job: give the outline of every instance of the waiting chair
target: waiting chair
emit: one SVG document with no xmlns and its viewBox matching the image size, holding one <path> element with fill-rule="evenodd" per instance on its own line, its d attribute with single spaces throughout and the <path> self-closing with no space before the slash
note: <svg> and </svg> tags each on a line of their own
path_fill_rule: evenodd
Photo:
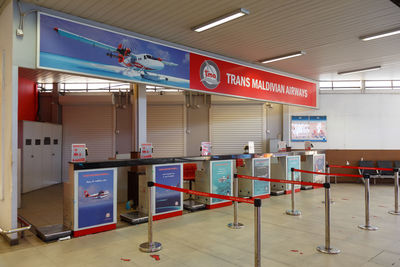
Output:
<svg viewBox="0 0 400 267">
<path fill-rule="evenodd" d="M 377 161 L 377 164 L 378 168 L 388 168 L 392 169 L 393 167 L 393 162 L 391 161 Z M 382 171 L 378 171 L 379 173 L 380 178 L 394 178 L 394 172 L 393 170 L 389 171 L 383 170 Z"/>
<path fill-rule="evenodd" d="M 371 179 L 372 178 L 374 179 L 374 183 L 375 185 L 376 181 L 375 179 L 379 177 L 379 174 L 377 170 L 359 169 L 359 173 L 362 174 L 360 175 L 369 174 Z M 359 161 L 359 167 L 368 167 L 375 168 L 375 162 L 373 161 L 366 161 L 363 160 Z M 361 180 L 364 182 L 364 179 Z"/>
</svg>

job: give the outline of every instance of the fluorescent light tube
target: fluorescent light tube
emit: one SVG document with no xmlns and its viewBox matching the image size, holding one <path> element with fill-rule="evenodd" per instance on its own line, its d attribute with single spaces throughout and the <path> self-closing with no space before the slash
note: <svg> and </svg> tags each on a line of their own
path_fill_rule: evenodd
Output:
<svg viewBox="0 0 400 267">
<path fill-rule="evenodd" d="M 359 69 L 352 70 L 339 72 L 336 74 L 342 75 L 351 74 L 361 72 L 372 71 L 381 69 L 381 66 L 373 66 L 375 67 L 371 67 Z"/>
<path fill-rule="evenodd" d="M 305 54 L 307 54 L 303 51 L 299 51 L 297 52 L 296 52 L 279 56 L 277 57 L 270 58 L 268 59 L 262 60 L 259 62 L 266 64 L 264 63 L 269 63 L 277 61 L 291 58 L 304 55 Z"/>
<path fill-rule="evenodd" d="M 400 34 L 400 28 L 396 28 L 398 29 L 394 29 L 387 31 L 378 33 L 365 36 L 362 36 L 358 38 L 364 41 L 374 40 L 375 39 L 382 38 L 398 34 Z"/>
<path fill-rule="evenodd" d="M 214 27 L 235 19 L 249 14 L 249 11 L 243 8 L 234 11 L 217 18 L 210 21 L 194 27 L 191 29 L 197 32 L 201 32 Z"/>
</svg>

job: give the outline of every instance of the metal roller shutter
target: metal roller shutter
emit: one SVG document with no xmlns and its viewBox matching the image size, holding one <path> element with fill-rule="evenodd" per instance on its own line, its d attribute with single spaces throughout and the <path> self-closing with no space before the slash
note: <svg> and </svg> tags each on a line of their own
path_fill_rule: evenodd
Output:
<svg viewBox="0 0 400 267">
<path fill-rule="evenodd" d="M 71 144 L 80 144 L 82 143 L 87 145 L 89 154 L 87 158 L 88 161 L 97 161 L 106 160 L 111 157 L 114 157 L 114 144 L 115 140 L 114 131 L 114 107 L 111 105 L 68 105 L 63 107 L 63 179 L 64 181 L 68 179 L 68 163 L 71 159 Z"/>
<path fill-rule="evenodd" d="M 248 141 L 254 141 L 256 153 L 261 153 L 265 151 L 264 147 L 265 147 L 265 112 L 262 104 L 238 105 L 229 105 L 223 104 L 219 105 L 213 104 L 210 110 L 210 134 L 212 145 L 212 153 L 217 155 L 220 154 L 236 154 L 243 153 L 244 146 L 247 145 Z"/>
<path fill-rule="evenodd" d="M 154 157 L 166 157 L 183 156 L 185 155 L 185 151 L 184 116 L 184 105 L 147 105 L 147 141 L 152 143 L 154 148 Z"/>
</svg>

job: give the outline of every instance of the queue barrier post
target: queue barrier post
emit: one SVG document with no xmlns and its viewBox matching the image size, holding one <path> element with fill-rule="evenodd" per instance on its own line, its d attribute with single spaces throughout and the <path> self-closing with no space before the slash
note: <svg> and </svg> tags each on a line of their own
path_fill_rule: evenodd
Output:
<svg viewBox="0 0 400 267">
<path fill-rule="evenodd" d="M 227 226 L 232 229 L 240 229 L 244 227 L 244 225 L 243 224 L 238 222 L 238 202 L 236 201 L 234 201 L 234 207 L 233 205 L 234 213 L 234 218 L 233 223 L 229 223 Z M 236 173 L 234 176 L 233 184 L 234 188 L 234 196 L 237 197 L 238 197 L 238 178 Z"/>
<path fill-rule="evenodd" d="M 152 196 L 154 184 L 154 182 L 148 182 L 148 242 L 142 243 L 139 247 L 140 251 L 144 252 L 149 253 L 160 251 L 162 247 L 161 243 L 157 242 L 153 242 L 152 223 L 153 223 L 152 212 Z"/>
<path fill-rule="evenodd" d="M 394 210 L 388 212 L 391 214 L 394 215 L 400 215 L 399 206 L 399 170 L 400 169 L 396 168 L 394 170 L 394 193 L 395 199 L 394 206 Z"/>
<path fill-rule="evenodd" d="M 365 193 L 365 223 L 364 225 L 360 225 L 358 226 L 360 229 L 372 231 L 378 230 L 378 227 L 370 225 L 370 212 L 369 208 L 370 196 L 370 175 L 368 174 L 364 174 Z"/>
<path fill-rule="evenodd" d="M 331 247 L 330 244 L 330 203 L 331 205 L 330 198 L 330 183 L 326 182 L 325 184 L 324 182 L 325 194 L 325 245 L 318 246 L 316 249 L 320 252 L 328 254 L 339 254 L 341 250 Z"/>
<path fill-rule="evenodd" d="M 254 237 L 255 245 L 254 243 L 255 255 L 254 266 L 257 267 L 261 267 L 261 203 L 262 203 L 261 199 L 255 199 L 254 202 Z"/>
<path fill-rule="evenodd" d="M 326 171 L 327 175 L 325 175 L 325 183 L 330 183 L 330 166 L 328 163 L 326 166 Z M 330 200 L 330 204 L 335 204 L 335 203 L 331 198 Z M 336 175 L 335 177 L 335 185 L 336 183 Z M 325 203 L 325 200 L 323 200 L 322 203 Z"/>
<path fill-rule="evenodd" d="M 291 185 L 292 192 L 291 193 L 291 208 L 290 210 L 286 210 L 286 214 L 289 215 L 293 216 L 297 216 L 301 215 L 301 212 L 299 210 L 295 210 L 295 184 L 293 183 Z M 294 168 L 291 168 L 291 177 L 292 181 L 294 181 Z"/>
</svg>

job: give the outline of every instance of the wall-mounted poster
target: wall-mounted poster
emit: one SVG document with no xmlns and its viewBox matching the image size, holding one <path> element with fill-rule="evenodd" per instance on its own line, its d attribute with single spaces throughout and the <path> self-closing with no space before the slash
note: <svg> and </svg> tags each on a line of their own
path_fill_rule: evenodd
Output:
<svg viewBox="0 0 400 267">
<path fill-rule="evenodd" d="M 110 169 L 99 169 L 87 171 L 76 171 L 75 178 L 75 199 L 77 200 L 75 203 L 75 227 L 74 231 L 116 223 L 116 185 L 117 181 L 116 172 L 116 168 Z"/>
<path fill-rule="evenodd" d="M 292 116 L 291 121 L 291 141 L 298 142 L 310 141 L 315 142 L 327 142 L 327 116 Z"/>
<path fill-rule="evenodd" d="M 211 193 L 232 196 L 232 183 L 233 167 L 232 160 L 226 161 L 214 161 L 210 162 L 211 166 Z M 228 200 L 224 200 L 215 198 L 211 198 L 211 204 L 222 202 L 226 202 Z"/>
<path fill-rule="evenodd" d="M 270 159 L 268 158 L 253 158 L 253 176 L 258 177 L 266 178 L 270 178 Z M 253 196 L 258 196 L 263 195 L 270 194 L 270 182 L 266 181 L 264 181 L 254 180 L 253 185 Z"/>
<path fill-rule="evenodd" d="M 155 203 L 153 212 L 156 214 L 175 212 L 183 209 L 182 197 L 182 193 L 177 191 L 162 188 L 158 187 L 155 187 Z M 157 183 L 180 188 L 182 187 L 182 179 L 183 175 L 182 168 L 182 164 L 164 164 L 160 165 L 153 165 L 153 182 Z"/>
</svg>

